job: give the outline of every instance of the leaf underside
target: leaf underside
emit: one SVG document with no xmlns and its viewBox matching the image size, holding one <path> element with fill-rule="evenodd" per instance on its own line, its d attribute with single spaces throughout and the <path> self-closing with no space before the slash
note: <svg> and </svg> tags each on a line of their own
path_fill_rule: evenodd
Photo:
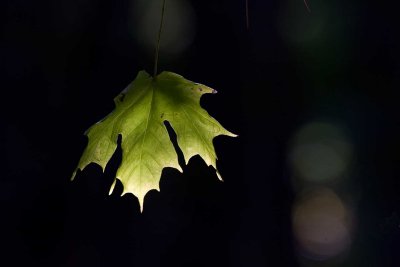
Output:
<svg viewBox="0 0 400 267">
<path fill-rule="evenodd" d="M 186 165 L 190 158 L 196 155 L 200 155 L 208 166 L 213 166 L 219 178 L 221 178 L 216 167 L 216 155 L 212 141 L 217 135 L 237 136 L 225 129 L 200 106 L 200 99 L 203 94 L 217 92 L 206 86 L 186 80 L 182 76 L 169 72 L 162 72 L 155 79 L 144 71 L 140 71 L 134 81 L 114 99 L 116 108 L 101 121 L 93 125 L 85 132 L 89 140 L 88 144 L 71 179 L 73 180 L 78 169 L 82 170 L 89 164 L 93 162 L 101 166 L 103 170 L 117 148 L 117 137 L 121 134 L 122 160 L 115 177 L 122 182 L 124 188 L 122 194 L 131 193 L 137 197 L 142 211 L 145 193 L 153 189 L 159 190 L 159 182 L 163 168 L 170 167 L 183 171 L 178 163 L 178 157 L 171 141 L 164 122 L 168 121 L 176 133 L 178 146 L 182 150 Z M 112 193 L 116 181 L 115 179 L 110 189 Z"/>
</svg>

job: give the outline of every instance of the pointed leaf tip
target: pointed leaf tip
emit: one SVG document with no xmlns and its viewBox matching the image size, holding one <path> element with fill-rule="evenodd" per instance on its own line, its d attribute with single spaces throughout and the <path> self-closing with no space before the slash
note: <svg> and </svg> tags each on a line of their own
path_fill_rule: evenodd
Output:
<svg viewBox="0 0 400 267">
<path fill-rule="evenodd" d="M 116 183 L 117 179 L 115 178 L 112 183 L 109 191 L 109 195 L 111 195 L 113 193 Z"/>
<path fill-rule="evenodd" d="M 72 174 L 70 178 L 70 181 L 73 181 L 75 178 L 77 171 L 77 169 L 75 169 L 75 170 Z"/>
<path fill-rule="evenodd" d="M 216 173 L 219 180 L 223 182 L 224 181 L 219 171 L 217 170 L 216 169 Z"/>
</svg>

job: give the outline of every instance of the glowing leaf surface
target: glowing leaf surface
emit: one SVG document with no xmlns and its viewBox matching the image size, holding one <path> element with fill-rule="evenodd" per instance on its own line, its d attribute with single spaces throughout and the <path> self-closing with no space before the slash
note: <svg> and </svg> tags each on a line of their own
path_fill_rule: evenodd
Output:
<svg viewBox="0 0 400 267">
<path fill-rule="evenodd" d="M 203 94 L 210 93 L 216 93 L 216 91 L 206 86 L 186 80 L 182 76 L 169 72 L 162 72 L 155 79 L 142 70 L 130 85 L 114 99 L 116 107 L 109 115 L 86 131 L 89 141 L 84 151 L 77 168 L 82 170 L 92 162 L 96 163 L 104 169 L 117 147 L 117 139 L 121 134 L 122 161 L 117 171 L 116 178 L 120 180 L 124 187 L 123 194 L 132 193 L 137 197 L 142 209 L 145 194 L 152 189 L 159 189 L 159 183 L 163 167 L 171 167 L 182 171 L 178 163 L 178 158 L 163 121 L 168 121 L 177 135 L 177 142 L 184 155 L 185 163 L 193 156 L 198 154 L 203 158 L 207 165 L 214 167 L 219 178 L 221 178 L 216 168 L 216 155 L 212 141 L 214 137 L 221 135 L 236 136 L 225 129 L 200 106 L 200 99 Z M 112 192 L 115 180 L 110 190 Z M 76 173 L 75 169 L 72 180 Z"/>
</svg>

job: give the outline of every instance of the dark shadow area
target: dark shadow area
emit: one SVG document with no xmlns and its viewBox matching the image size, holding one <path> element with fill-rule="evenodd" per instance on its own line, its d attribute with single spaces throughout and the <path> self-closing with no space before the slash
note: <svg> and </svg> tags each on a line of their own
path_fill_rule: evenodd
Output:
<svg viewBox="0 0 400 267">
<path fill-rule="evenodd" d="M 164 124 L 168 132 L 168 134 L 172 143 L 177 154 L 179 164 L 181 167 L 182 169 L 185 165 L 185 161 L 183 153 L 179 146 L 177 142 L 177 136 L 173 128 L 169 122 L 170 121 L 164 121 Z"/>
</svg>

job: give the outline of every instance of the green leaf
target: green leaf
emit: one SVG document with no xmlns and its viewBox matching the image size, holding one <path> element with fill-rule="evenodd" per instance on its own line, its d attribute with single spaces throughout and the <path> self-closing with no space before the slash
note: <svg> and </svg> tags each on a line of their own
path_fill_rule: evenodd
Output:
<svg viewBox="0 0 400 267">
<path fill-rule="evenodd" d="M 116 107 L 109 115 L 86 131 L 89 140 L 88 144 L 72 177 L 73 180 L 78 169 L 82 170 L 92 162 L 96 163 L 104 169 L 117 147 L 118 134 L 122 136 L 121 142 L 122 150 L 122 161 L 117 171 L 116 178 L 120 180 L 124 187 L 123 193 L 133 193 L 138 199 L 142 210 L 145 193 L 153 189 L 159 190 L 159 183 L 163 167 L 171 167 L 183 171 L 178 163 L 178 158 L 163 121 L 168 121 L 176 133 L 178 144 L 184 155 L 185 163 L 193 156 L 200 155 L 208 166 L 213 166 L 219 178 L 222 179 L 216 167 L 216 155 L 212 141 L 217 135 L 237 136 L 225 129 L 200 106 L 200 99 L 203 94 L 210 93 L 217 93 L 214 89 L 185 79 L 181 76 L 170 72 L 163 72 L 154 78 L 142 70 L 130 85 L 114 99 Z M 110 188 L 110 194 L 115 186 L 116 179 Z"/>
</svg>

